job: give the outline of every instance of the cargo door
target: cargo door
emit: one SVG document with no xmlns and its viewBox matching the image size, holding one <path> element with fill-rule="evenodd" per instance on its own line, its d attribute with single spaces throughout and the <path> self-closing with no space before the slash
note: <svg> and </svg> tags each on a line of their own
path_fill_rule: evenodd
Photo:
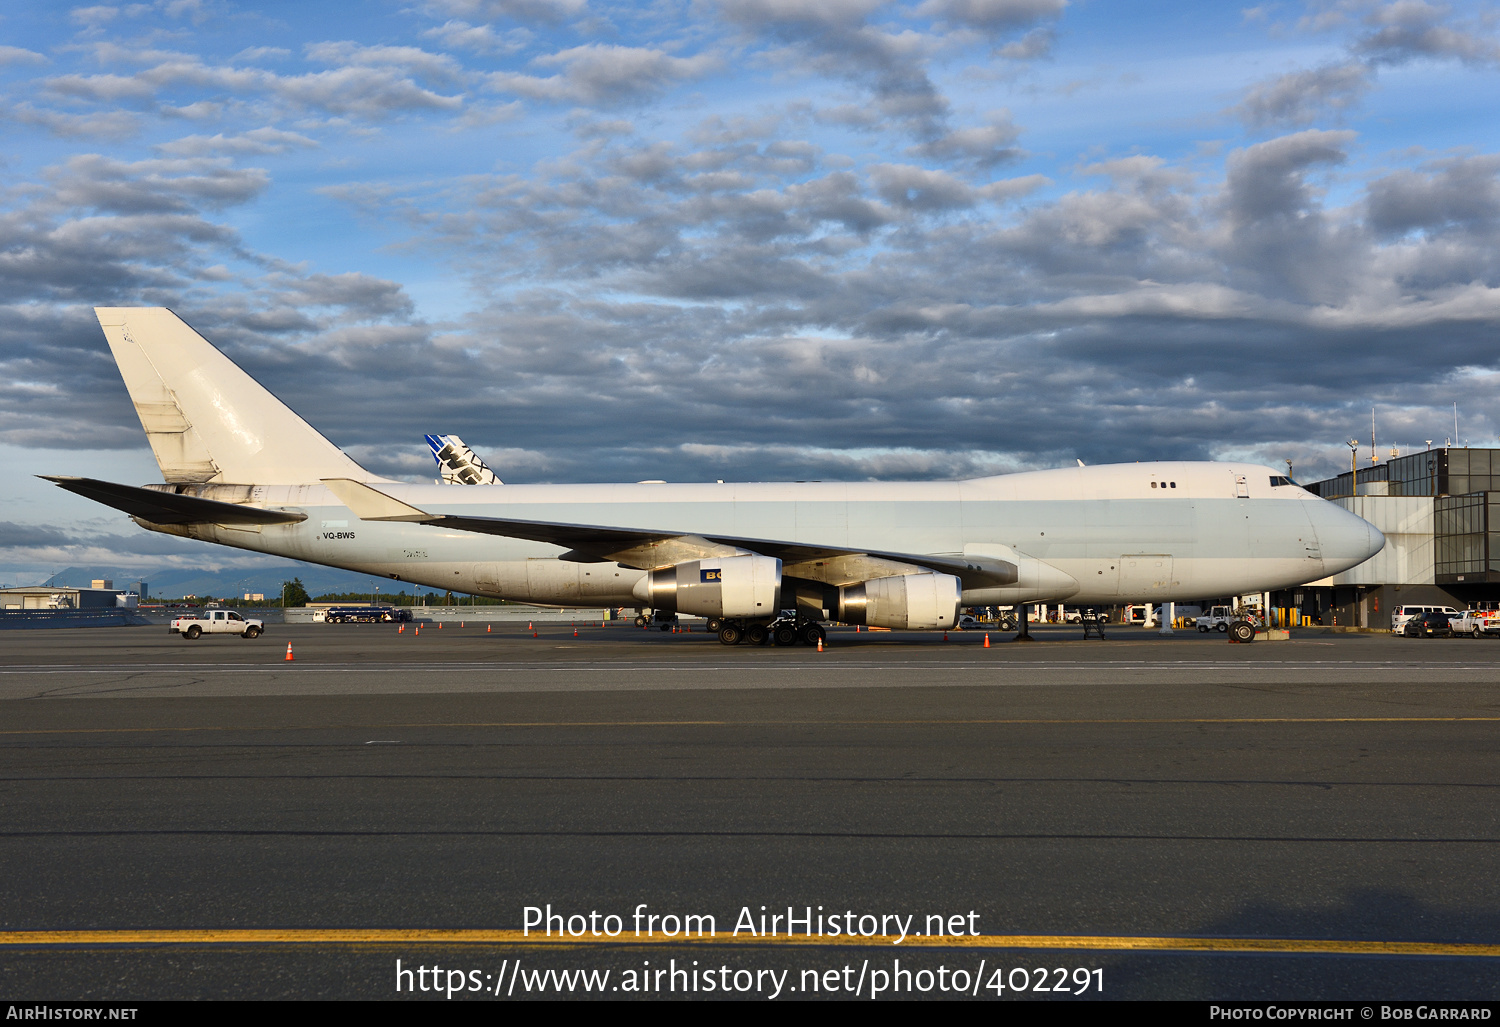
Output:
<svg viewBox="0 0 1500 1027">
<path fill-rule="evenodd" d="M 1119 558 L 1119 594 L 1122 599 L 1139 598 L 1148 601 L 1169 596 L 1173 580 L 1173 557 L 1169 554 L 1127 554 Z"/>
</svg>

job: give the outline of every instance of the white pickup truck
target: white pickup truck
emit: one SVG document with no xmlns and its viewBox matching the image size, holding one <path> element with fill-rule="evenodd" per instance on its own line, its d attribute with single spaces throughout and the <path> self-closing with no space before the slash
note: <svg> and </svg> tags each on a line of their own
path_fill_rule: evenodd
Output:
<svg viewBox="0 0 1500 1027">
<path fill-rule="evenodd" d="M 1449 617 L 1449 624 L 1454 635 L 1465 635 L 1475 638 L 1487 636 L 1500 637 L 1500 610 L 1492 609 L 1471 609 Z"/>
<path fill-rule="evenodd" d="M 171 632 L 181 634 L 185 639 L 194 640 L 206 633 L 236 634 L 248 639 L 257 638 L 264 630 L 263 622 L 256 619 L 245 619 L 235 610 L 207 610 L 200 616 L 178 617 L 171 622 Z"/>
</svg>

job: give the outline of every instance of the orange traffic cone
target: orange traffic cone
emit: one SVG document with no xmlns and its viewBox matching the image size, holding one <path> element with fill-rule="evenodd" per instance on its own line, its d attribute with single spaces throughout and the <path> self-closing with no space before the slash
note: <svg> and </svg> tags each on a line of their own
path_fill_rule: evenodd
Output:
<svg viewBox="0 0 1500 1027">
<path fill-rule="evenodd" d="M 984 635 L 983 648 L 991 648 L 990 639 L 988 633 Z"/>
<path fill-rule="evenodd" d="M 948 641 L 948 634 L 945 630 L 943 638 L 943 641 Z"/>
<path fill-rule="evenodd" d="M 817 641 L 817 651 L 821 653 L 824 651 L 823 638 L 820 636 Z"/>
<path fill-rule="evenodd" d="M 461 621 L 460 626 L 461 628 L 465 627 L 465 622 Z"/>
<path fill-rule="evenodd" d="M 528 630 L 534 630 L 534 626 L 532 622 L 528 622 Z"/>
<path fill-rule="evenodd" d="M 539 635 L 534 629 L 533 631 L 533 637 L 538 639 Z"/>
<path fill-rule="evenodd" d="M 286 650 L 285 661 L 293 661 L 294 659 L 292 647 L 291 643 L 289 642 Z"/>
<path fill-rule="evenodd" d="M 418 624 L 414 630 L 414 634 L 418 636 L 420 635 L 420 625 Z"/>
<path fill-rule="evenodd" d="M 404 623 L 398 626 L 398 634 L 403 633 L 405 627 Z"/>
<path fill-rule="evenodd" d="M 577 627 L 575 626 L 574 630 L 573 637 L 579 637 Z"/>
<path fill-rule="evenodd" d="M 492 633 L 492 627 L 491 625 L 487 625 L 486 629 L 486 633 Z"/>
<path fill-rule="evenodd" d="M 440 631 L 444 626 L 442 622 L 441 623 L 440 621 L 439 625 Z"/>
</svg>

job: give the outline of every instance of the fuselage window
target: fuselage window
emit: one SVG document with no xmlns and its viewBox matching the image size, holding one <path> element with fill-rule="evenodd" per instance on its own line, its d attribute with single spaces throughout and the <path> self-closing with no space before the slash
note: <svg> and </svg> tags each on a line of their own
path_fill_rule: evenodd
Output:
<svg viewBox="0 0 1500 1027">
<path fill-rule="evenodd" d="M 1158 487 L 1157 482 L 1153 481 L 1152 480 L 1151 485 L 1153 489 Z"/>
<path fill-rule="evenodd" d="M 1174 489 L 1178 486 L 1177 485 L 1175 481 L 1171 482 L 1170 483 L 1170 487 Z"/>
</svg>

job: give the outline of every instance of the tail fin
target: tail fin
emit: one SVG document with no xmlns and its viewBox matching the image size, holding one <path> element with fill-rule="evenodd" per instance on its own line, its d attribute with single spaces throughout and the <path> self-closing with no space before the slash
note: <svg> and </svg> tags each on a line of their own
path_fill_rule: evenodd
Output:
<svg viewBox="0 0 1500 1027">
<path fill-rule="evenodd" d="M 290 484 L 316 482 L 329 476 L 371 480 L 370 475 L 166 307 L 99 307 L 95 311 L 164 477 L 170 483 Z"/>
<path fill-rule="evenodd" d="M 436 460 L 443 484 L 504 484 L 473 450 L 466 446 L 460 437 L 453 435 L 425 435 L 426 440 Z"/>
</svg>

